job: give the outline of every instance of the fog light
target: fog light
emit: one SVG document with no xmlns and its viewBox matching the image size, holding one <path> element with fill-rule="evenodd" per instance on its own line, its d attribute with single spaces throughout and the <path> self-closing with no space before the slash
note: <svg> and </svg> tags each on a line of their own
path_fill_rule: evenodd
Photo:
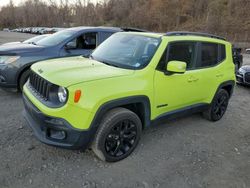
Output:
<svg viewBox="0 0 250 188">
<path fill-rule="evenodd" d="M 59 140 L 62 140 L 66 138 L 66 132 L 65 131 L 61 131 L 50 129 L 48 129 L 48 137 Z"/>
</svg>

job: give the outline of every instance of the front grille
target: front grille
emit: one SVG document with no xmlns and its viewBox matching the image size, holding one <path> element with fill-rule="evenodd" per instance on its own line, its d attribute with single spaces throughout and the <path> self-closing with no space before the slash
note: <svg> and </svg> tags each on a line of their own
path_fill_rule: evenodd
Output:
<svg viewBox="0 0 250 188">
<path fill-rule="evenodd" d="M 35 73 L 33 71 L 30 75 L 29 81 L 30 85 L 35 92 L 42 98 L 47 101 L 49 98 L 49 92 L 51 84 L 52 83 L 50 83 L 46 80 Z"/>
<path fill-rule="evenodd" d="M 250 72 L 249 72 L 245 74 L 245 82 L 250 83 Z"/>
<path fill-rule="evenodd" d="M 236 77 L 238 82 L 241 83 L 243 83 L 244 82 L 242 77 Z"/>
</svg>

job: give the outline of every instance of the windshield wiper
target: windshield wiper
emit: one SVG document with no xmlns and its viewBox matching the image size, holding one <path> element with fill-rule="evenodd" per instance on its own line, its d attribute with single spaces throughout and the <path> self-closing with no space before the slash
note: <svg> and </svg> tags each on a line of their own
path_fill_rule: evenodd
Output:
<svg viewBox="0 0 250 188">
<path fill-rule="evenodd" d="M 37 45 L 35 42 L 31 42 L 27 43 L 30 44 Z"/>
<path fill-rule="evenodd" d="M 120 67 L 114 64 L 112 64 L 106 61 L 95 59 L 92 54 L 89 56 L 90 59 L 95 60 L 104 64 L 115 67 Z"/>
<path fill-rule="evenodd" d="M 82 57 L 89 58 L 91 56 L 88 54 L 84 54 L 86 55 L 82 55 Z"/>
<path fill-rule="evenodd" d="M 90 54 L 89 57 L 90 59 L 95 60 L 92 54 Z"/>
<path fill-rule="evenodd" d="M 115 67 L 119 67 L 116 65 L 112 64 L 105 61 L 98 61 L 100 62 L 107 65 Z"/>
</svg>

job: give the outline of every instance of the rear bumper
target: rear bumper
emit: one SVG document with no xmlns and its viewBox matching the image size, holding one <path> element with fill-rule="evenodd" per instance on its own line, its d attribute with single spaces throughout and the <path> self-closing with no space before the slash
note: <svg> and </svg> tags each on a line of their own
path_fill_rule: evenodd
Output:
<svg viewBox="0 0 250 188">
<path fill-rule="evenodd" d="M 23 96 L 23 100 L 25 108 L 23 114 L 29 126 L 33 131 L 37 139 L 46 144 L 50 145 L 64 148 L 69 149 L 79 149 L 84 150 L 88 148 L 93 139 L 96 132 L 94 128 L 84 131 L 73 128 L 66 120 L 59 118 L 47 116 L 45 115 L 34 106 L 24 94 Z"/>
</svg>

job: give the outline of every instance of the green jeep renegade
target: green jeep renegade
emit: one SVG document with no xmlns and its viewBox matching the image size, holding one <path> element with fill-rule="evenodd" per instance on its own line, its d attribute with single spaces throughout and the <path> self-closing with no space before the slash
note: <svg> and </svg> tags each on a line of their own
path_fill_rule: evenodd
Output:
<svg viewBox="0 0 250 188">
<path fill-rule="evenodd" d="M 108 39 L 95 50 L 89 59 L 82 57 L 73 57 L 49 60 L 32 65 L 32 73 L 29 80 L 25 85 L 23 95 L 25 107 L 24 115 L 29 125 L 33 130 L 36 137 L 41 141 L 47 144 L 72 149 L 82 149 L 91 148 L 100 159 L 112 162 L 121 160 L 129 156 L 138 144 L 143 129 L 158 120 L 175 117 L 185 114 L 201 112 L 206 119 L 216 121 L 222 118 L 227 108 L 235 83 L 234 65 L 232 55 L 232 45 L 223 38 L 209 34 L 185 32 L 172 32 L 164 34 L 129 32 L 131 33 L 117 33 Z"/>
</svg>

